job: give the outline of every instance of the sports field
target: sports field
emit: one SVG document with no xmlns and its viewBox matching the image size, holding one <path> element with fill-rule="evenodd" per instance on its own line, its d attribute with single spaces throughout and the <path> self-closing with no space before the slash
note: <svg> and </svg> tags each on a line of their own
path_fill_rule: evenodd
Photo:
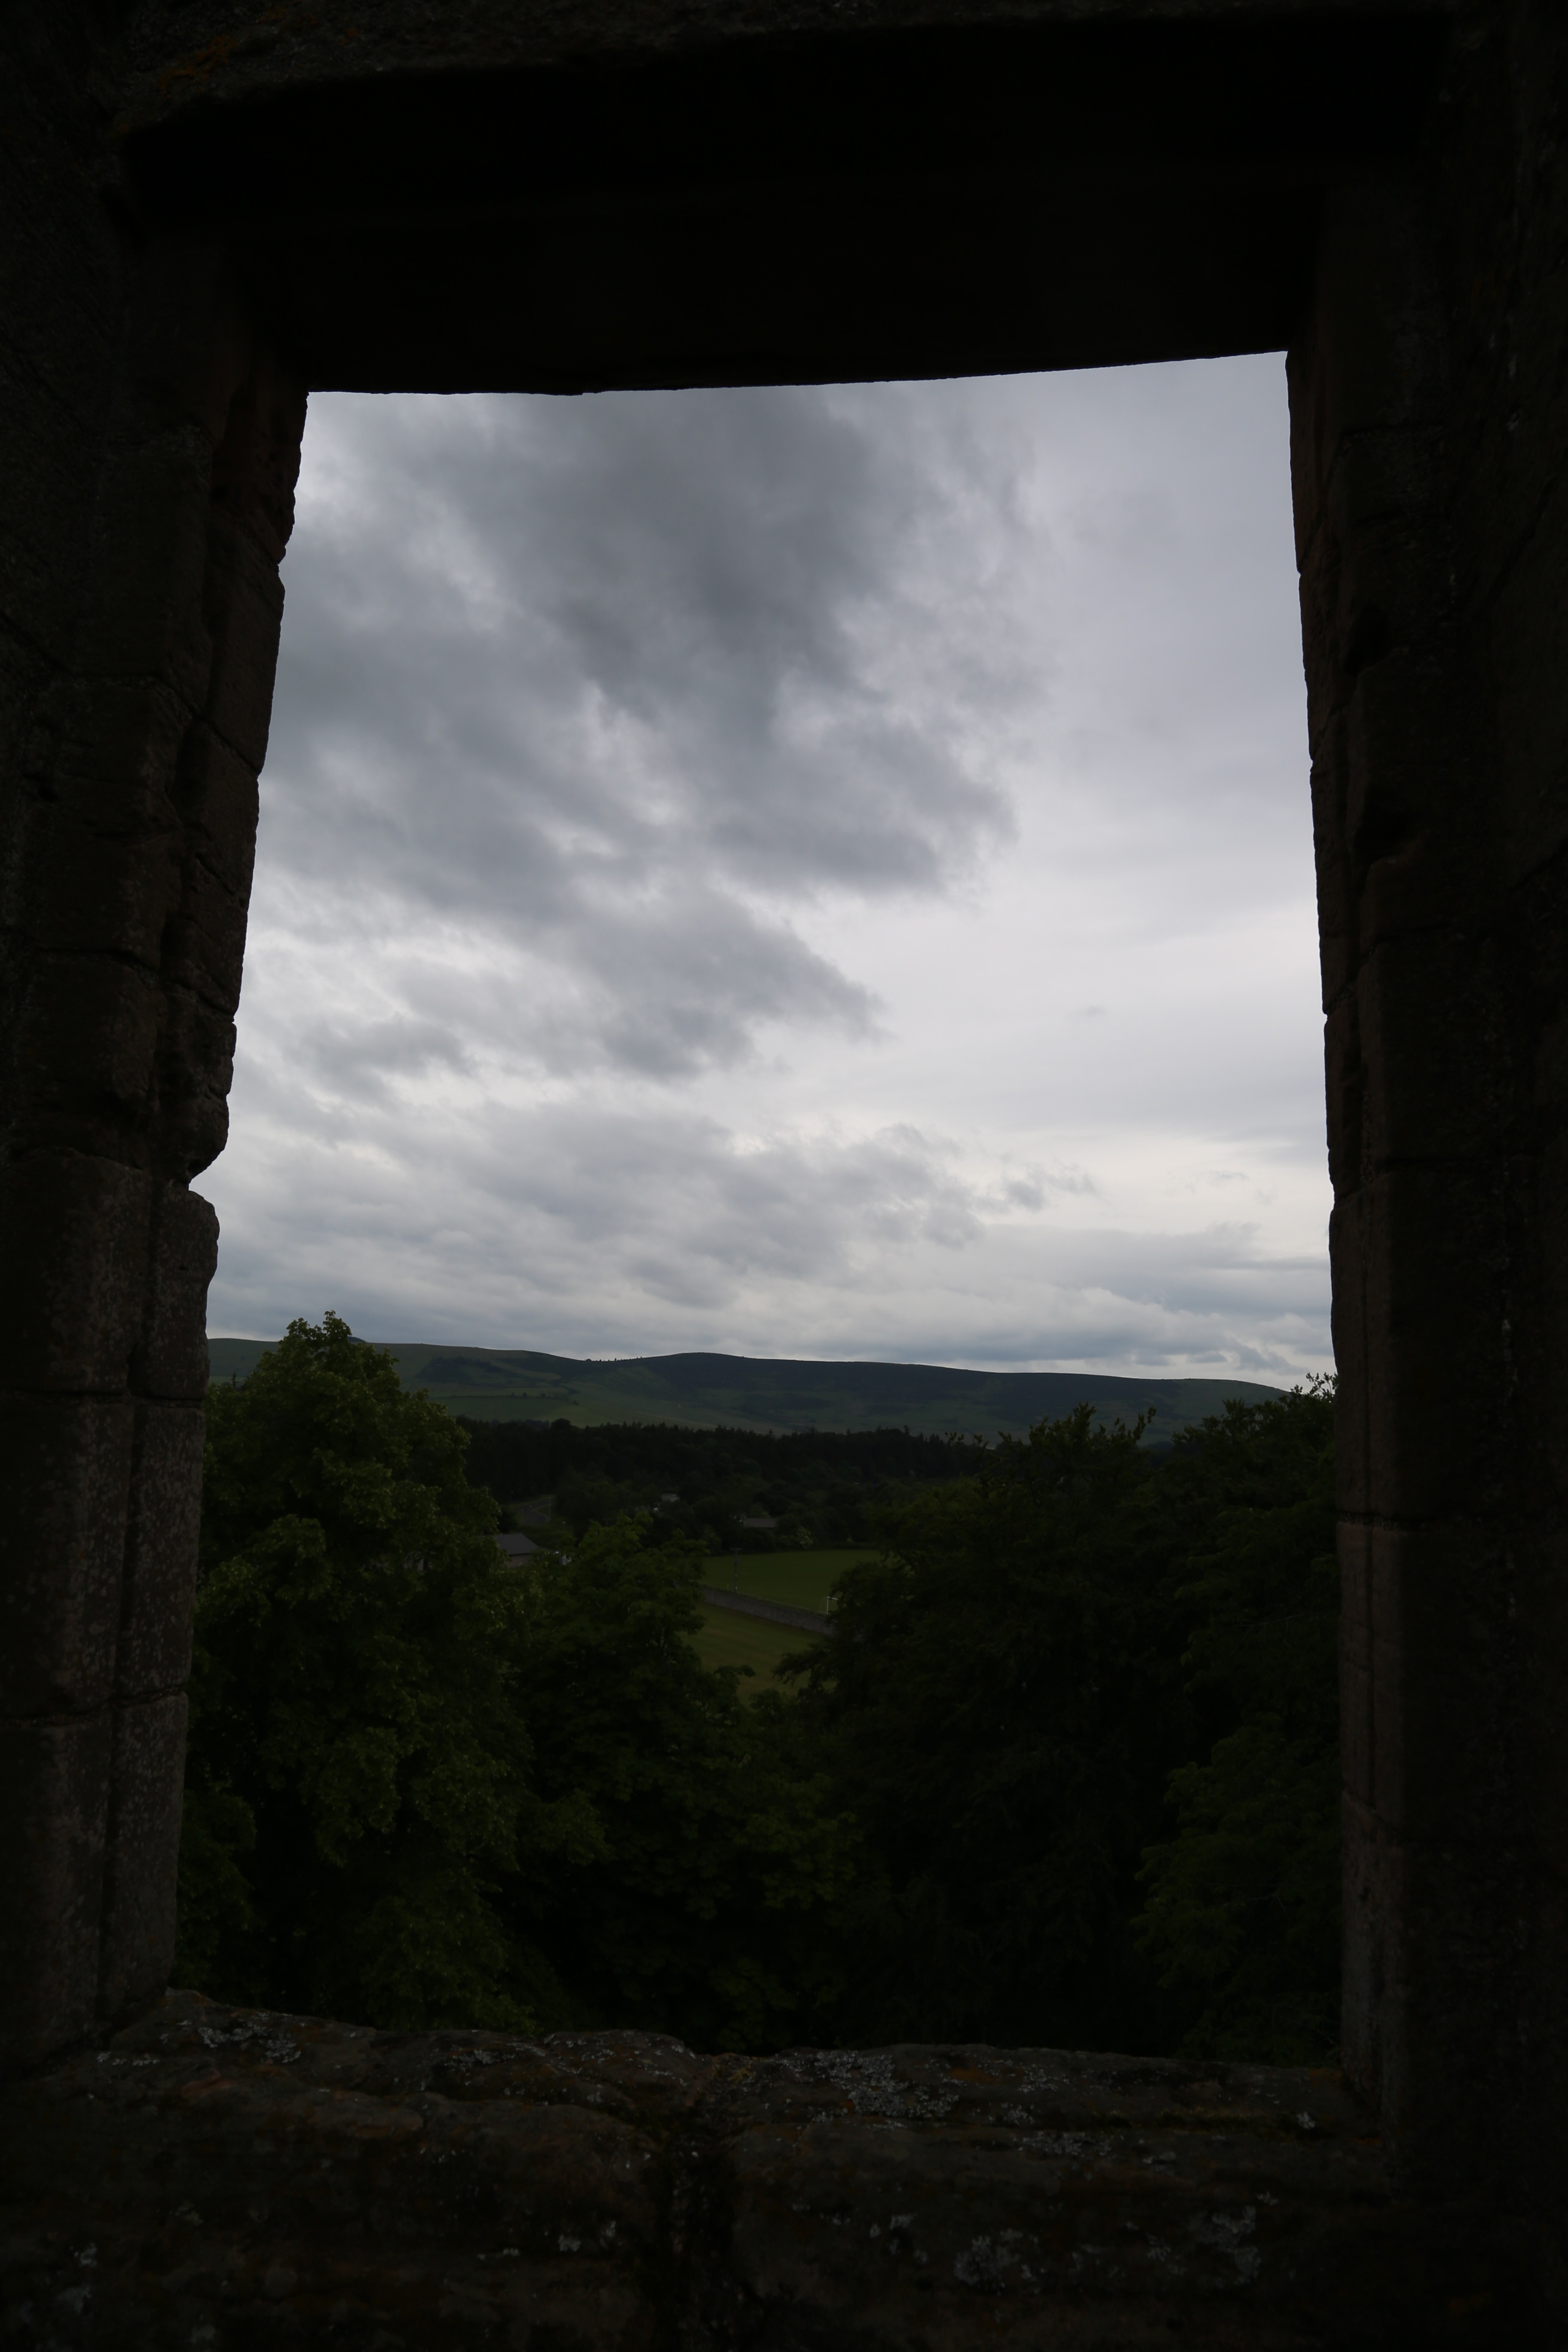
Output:
<svg viewBox="0 0 1568 2352">
<path fill-rule="evenodd" d="M 718 1555 L 709 1559 L 701 1580 L 711 1588 L 730 1588 L 737 1583 L 741 1593 L 826 1614 L 829 1592 L 837 1577 L 853 1564 L 878 1557 L 875 1552 L 864 1547 L 770 1554 Z"/>
<path fill-rule="evenodd" d="M 789 1687 L 773 1684 L 776 1665 L 784 1656 L 815 1646 L 820 1637 L 789 1627 L 725 1611 L 704 1609 L 702 1631 L 693 1638 L 700 1656 L 706 1666 L 750 1666 L 752 1678 L 743 1679 L 739 1687 L 742 1699 L 754 1698 L 764 1686 Z"/>
<path fill-rule="evenodd" d="M 828 1591 L 837 1576 L 852 1563 L 877 1556 L 865 1549 L 851 1549 L 769 1555 L 744 1555 L 710 1559 L 703 1578 L 710 1589 L 738 1585 L 741 1593 L 826 1613 Z M 742 1698 L 752 1698 L 773 1683 L 775 1669 L 782 1657 L 810 1646 L 819 1638 L 801 1630 L 717 1608 L 703 1609 L 704 1627 L 694 1642 L 704 1664 L 750 1666 L 753 1675 L 740 1685 Z"/>
</svg>

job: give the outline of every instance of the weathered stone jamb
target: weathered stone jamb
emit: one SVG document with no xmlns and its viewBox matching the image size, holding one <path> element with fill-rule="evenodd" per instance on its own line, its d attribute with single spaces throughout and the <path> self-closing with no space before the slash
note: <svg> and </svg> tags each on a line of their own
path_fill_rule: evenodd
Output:
<svg viewBox="0 0 1568 2352">
<path fill-rule="evenodd" d="M 6 789 L 5 883 L 8 1118 L 0 1181 L 5 1223 L 0 1306 L 21 1385 L 4 1400 L 7 1486 L 0 1732 L 7 1761 L 3 2052 L 23 2062 L 157 1994 L 170 1965 L 199 1484 L 206 1289 L 216 1260 L 216 1218 L 187 1185 L 223 1144 L 255 820 L 282 597 L 276 572 L 290 519 L 304 394 L 257 337 L 217 247 L 147 236 L 82 185 L 79 164 L 54 154 L 54 178 L 79 197 L 55 243 L 100 298 L 89 332 L 59 383 L 31 387 L 31 407 L 64 404 L 79 425 L 55 491 L 76 532 L 31 559 L 50 590 L 35 616 L 14 587 L 5 616 L 15 642 L 33 638 Z"/>
<path fill-rule="evenodd" d="M 1522 5 L 1479 16 L 1459 34 L 1428 148 L 1410 170 L 1338 189 L 1326 205 L 1315 308 L 1290 353 L 1293 446 L 1321 921 L 1340 1422 L 1346 1868 L 1346 2065 L 1383 2114 L 1411 2186 L 1536 2201 L 1561 2217 L 1564 2176 L 1563 1993 L 1545 1953 L 1562 1949 L 1565 1591 L 1562 1333 L 1568 1321 L 1562 1248 L 1564 1075 L 1550 1044 L 1568 903 L 1562 814 L 1563 669 L 1541 641 L 1542 615 L 1562 614 L 1568 579 L 1542 520 L 1558 499 L 1568 301 L 1549 223 L 1563 217 L 1556 118 L 1568 62 L 1562 14 Z"/>
</svg>

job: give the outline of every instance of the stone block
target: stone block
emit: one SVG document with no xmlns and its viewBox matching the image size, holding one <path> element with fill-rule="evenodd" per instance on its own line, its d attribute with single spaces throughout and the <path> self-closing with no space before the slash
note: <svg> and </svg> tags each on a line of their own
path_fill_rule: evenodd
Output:
<svg viewBox="0 0 1568 2352">
<path fill-rule="evenodd" d="M 38 1140 L 95 1155 L 139 1157 L 143 1148 L 137 1134 L 150 1110 L 164 1002 L 155 976 L 111 954 L 42 956 L 34 962 L 16 1027 L 19 1111 Z"/>
<path fill-rule="evenodd" d="M 1399 501 L 1394 483 L 1379 484 L 1387 502 L 1368 499 L 1373 509 L 1352 526 L 1337 520 L 1341 544 L 1333 630 L 1342 671 L 1349 682 L 1392 652 L 1446 646 L 1454 624 L 1453 596 L 1440 509 L 1434 510 L 1427 482 L 1424 498 L 1413 483 L 1408 502 Z M 1343 492 L 1345 472 L 1357 470 L 1347 451 L 1347 465 L 1339 469 L 1334 488 Z M 1407 449 L 1413 436 L 1394 436 L 1402 450 Z"/>
<path fill-rule="evenodd" d="M 1495 867 L 1482 800 L 1469 765 L 1445 661 L 1431 652 L 1399 648 L 1361 671 L 1347 708 L 1347 839 L 1362 898 L 1359 927 L 1363 953 L 1377 939 L 1437 924 L 1480 928 L 1495 917 Z"/>
<path fill-rule="evenodd" d="M 1505 820 L 1498 846 L 1514 884 L 1553 866 L 1561 889 L 1561 859 L 1568 835 L 1568 799 L 1562 775 L 1562 718 L 1557 688 L 1561 656 L 1561 614 L 1568 602 L 1568 555 L 1561 517 L 1562 491 L 1552 464 L 1551 528 L 1534 513 L 1508 553 L 1494 601 L 1489 600 L 1488 667 L 1495 681 L 1500 754 L 1498 779 Z"/>
<path fill-rule="evenodd" d="M 201 1512 L 204 1417 L 198 1405 L 138 1403 L 135 1410 L 135 1451 L 130 1484 L 123 1591 L 113 1678 L 119 1697 L 128 1700 L 169 1693 L 183 1685 L 189 1672 Z"/>
<path fill-rule="evenodd" d="M 87 504 L 84 483 L 65 478 L 72 456 L 79 457 L 80 434 L 79 419 L 43 398 L 30 402 L 26 423 L 36 436 L 34 447 L 12 474 L 16 485 L 0 523 L 0 612 L 9 626 L 26 635 L 29 652 L 47 668 L 64 668 L 71 658 L 74 618 L 72 566 L 62 559 L 63 550 L 79 543 Z"/>
<path fill-rule="evenodd" d="M 1544 1135 L 1521 1137 L 1537 1147 L 1512 1150 L 1504 1167 L 1503 1181 L 1511 1246 L 1506 1292 L 1510 1471 L 1515 1524 L 1536 1527 L 1561 1523 L 1563 1496 L 1568 1493 L 1568 1415 L 1561 1339 L 1568 1325 L 1568 1121 L 1542 1105 Z"/>
<path fill-rule="evenodd" d="M 248 374 L 231 404 L 222 438 L 215 451 L 212 479 L 215 507 L 237 519 L 274 567 L 281 562 L 291 530 L 307 403 L 306 385 L 264 338 L 258 338 Z"/>
<path fill-rule="evenodd" d="M 1503 995 L 1491 941 L 1462 931 L 1427 929 L 1384 940 L 1366 957 L 1358 978 L 1358 1029 L 1363 1069 L 1363 1152 L 1373 1167 L 1398 1161 L 1491 1161 L 1506 1121 L 1510 1073 L 1497 1048 L 1502 1027 Z"/>
<path fill-rule="evenodd" d="M 174 820 L 171 787 L 189 718 L 185 705 L 165 682 L 142 677 L 82 677 L 74 674 L 58 677 L 37 713 L 34 740 L 29 748 L 28 772 L 65 817 L 117 840 L 167 833 Z"/>
<path fill-rule="evenodd" d="M 1378 566 L 1380 580 L 1389 579 L 1377 552 L 1380 535 L 1394 529 L 1403 534 L 1414 564 L 1429 563 L 1440 551 L 1445 481 L 1445 432 L 1441 425 L 1404 425 L 1344 435 L 1335 445 L 1321 494 L 1328 523 L 1342 551 L 1341 562 L 1353 572 L 1359 569 L 1364 553 Z M 1424 581 L 1409 571 L 1405 575 L 1405 593 L 1415 598 L 1414 609 L 1394 593 L 1390 615 L 1447 609 L 1448 583 Z M 1410 633 L 1402 626 L 1398 640 L 1408 643 Z"/>
<path fill-rule="evenodd" d="M 142 1329 L 132 1361 L 131 1380 L 140 1396 L 186 1401 L 199 1407 L 207 1387 L 208 1369 L 205 1327 L 206 1295 L 217 1261 L 218 1223 L 211 1204 L 175 1181 L 158 1186 L 153 1210 Z"/>
<path fill-rule="evenodd" d="M 34 803 L 29 811 L 20 877 L 30 935 L 39 951 L 58 956 L 87 957 L 107 955 L 138 962 L 151 974 L 159 971 L 166 925 L 181 899 L 184 841 L 172 807 L 165 803 L 164 829 L 133 835 L 106 834 L 99 825 L 74 819 L 58 807 Z"/>
<path fill-rule="evenodd" d="M 1414 429 L 1429 436 L 1441 430 L 1448 408 L 1439 298 L 1431 260 L 1428 226 L 1415 176 L 1392 173 L 1373 178 L 1351 177 L 1325 198 L 1318 267 L 1319 352 L 1318 427 L 1321 447 L 1336 459 L 1352 438 Z"/>
<path fill-rule="evenodd" d="M 1568 1886 L 1568 1739 L 1564 1739 L 1563 1694 L 1568 1687 L 1568 1532 L 1561 1508 L 1548 1507 L 1528 1520 L 1517 1516 L 1509 1521 L 1503 1568 L 1508 1611 L 1503 1654 L 1510 1680 L 1494 1698 L 1494 1713 L 1502 1718 L 1499 1747 L 1511 1760 L 1510 1830 L 1539 1854 L 1547 1875 Z"/>
<path fill-rule="evenodd" d="M 107 1709 L 64 1721 L 0 1720 L 0 1781 L 6 1797 L 0 1817 L 0 2070 L 27 2065 L 84 2035 L 94 2020 L 111 1729 Z"/>
<path fill-rule="evenodd" d="M 198 856 L 187 856 L 178 892 L 176 911 L 172 912 L 161 936 L 162 972 L 165 982 L 194 995 L 231 1020 L 239 1002 L 247 910 L 247 903 Z"/>
<path fill-rule="evenodd" d="M 218 237 L 153 236 L 140 245 L 131 298 L 124 396 L 129 428 L 140 439 L 192 428 L 209 449 L 219 440 L 235 392 L 250 364 L 254 335 L 223 239 Z"/>
<path fill-rule="evenodd" d="M 54 157 L 19 138 L 21 109 L 12 104 L 0 180 L 6 227 L 5 301 L 0 307 L 0 376 L 8 420 L 4 530 L 0 533 L 0 604 L 48 662 L 64 667 L 72 659 L 82 545 L 92 499 L 95 450 L 113 394 L 116 329 L 123 277 L 123 250 L 100 201 L 63 205 Z"/>
<path fill-rule="evenodd" d="M 131 1355 L 141 1338 L 154 1184 L 145 1174 L 113 1160 L 65 1150 L 37 1151 L 0 1171 L 0 1318 L 14 1360 L 27 1364 L 30 1386 L 48 1390 L 93 1391 L 112 1395 L 127 1387 Z"/>
<path fill-rule="evenodd" d="M 1527 1149 L 1548 1155 L 1568 1127 L 1568 891 L 1564 873 L 1555 872 L 1508 895 L 1508 936 L 1498 943 L 1498 959 L 1506 981 L 1509 1048 L 1519 1073 L 1509 1132 L 1510 1150 Z"/>
<path fill-rule="evenodd" d="M 206 565 L 211 445 L 198 426 L 168 428 L 144 442 L 118 451 L 105 465 L 100 498 L 90 593 L 82 635 L 93 675 L 161 681 L 194 712 L 205 703 L 212 653 L 203 613 L 203 587 Z"/>
<path fill-rule="evenodd" d="M 1332 451 L 1324 444 L 1325 404 L 1322 377 L 1322 321 L 1314 304 L 1305 308 L 1286 354 L 1294 551 L 1300 583 L 1303 643 L 1310 650 L 1320 639 L 1313 619 L 1331 608 L 1324 580 L 1329 536 L 1326 492 Z M 1309 689 L 1312 664 L 1309 654 Z"/>
<path fill-rule="evenodd" d="M 1352 885 L 1344 815 L 1348 793 L 1347 760 L 1342 716 L 1337 716 L 1315 745 L 1310 781 L 1322 996 L 1325 1012 L 1332 1008 L 1353 982 L 1358 962 L 1358 898 Z"/>
<path fill-rule="evenodd" d="M 1370 1451 L 1369 1507 L 1381 1517 L 1395 1519 L 1489 1519 L 1502 1509 L 1508 1463 L 1501 1439 L 1510 1381 L 1507 1275 L 1509 1249 L 1498 1171 L 1416 1165 L 1382 1171 L 1363 1188 L 1366 1422 Z"/>
<path fill-rule="evenodd" d="M 6 1498 L 0 1522 L 0 1716 L 79 1713 L 107 1704 L 114 1687 L 132 1454 L 133 1412 L 130 1399 L 67 1396 L 10 1391 L 0 1403 L 0 1491 Z"/>
<path fill-rule="evenodd" d="M 97 2010 L 101 2019 L 118 2020 L 136 2004 L 155 1998 L 166 1985 L 174 1957 L 176 1920 L 177 1864 L 182 1812 L 187 1705 L 183 1694 L 113 1707 Z"/>
<path fill-rule="evenodd" d="M 1400 2068 L 1405 2040 L 1398 1908 L 1404 1898 L 1404 1849 L 1370 1806 L 1347 1789 L 1342 1799 L 1342 2053 L 1346 2081 L 1383 2119 L 1392 2115 L 1392 2078 Z"/>
<path fill-rule="evenodd" d="M 158 1130 L 155 1140 L 156 1163 L 162 1175 L 186 1183 L 196 1176 L 224 1150 L 228 1126 L 227 1099 L 232 1082 L 236 1033 L 232 1018 L 189 990 L 170 988 L 159 1061 L 160 1097 Z"/>
<path fill-rule="evenodd" d="M 28 643 L 6 611 L 11 602 L 5 576 L 7 558 L 3 524 L 0 527 L 0 821 L 7 839 L 16 839 L 16 814 L 25 762 L 24 752 L 35 725 L 37 710 L 45 700 L 57 672 L 37 646 Z M 20 597 L 12 609 L 22 606 Z"/>
<path fill-rule="evenodd" d="M 1330 771 L 1341 783 L 1338 799 L 1342 813 L 1344 798 L 1342 781 L 1343 692 L 1338 670 L 1338 649 L 1331 631 L 1322 626 L 1320 614 L 1311 609 L 1331 592 L 1331 578 L 1325 583 L 1303 579 L 1300 589 L 1303 617 L 1308 749 L 1314 763 L 1330 757 L 1330 746 L 1336 733 L 1341 737 L 1337 769 Z M 1321 593 L 1310 597 L 1309 590 L 1316 584 Z M 1342 840 L 1342 820 L 1336 834 Z"/>
<path fill-rule="evenodd" d="M 174 789 L 191 853 L 242 908 L 247 905 L 254 868 L 258 799 L 257 774 L 201 719 L 191 727 L 182 743 Z"/>
<path fill-rule="evenodd" d="M 1519 1719 L 1518 1600 L 1508 1544 L 1502 1531 L 1473 1524 L 1409 1528 L 1371 1526 L 1342 1531 L 1341 1556 L 1354 1566 L 1346 1586 L 1363 1594 L 1363 1621 L 1353 1636 L 1370 1701 L 1369 1769 L 1348 1783 L 1398 1837 L 1428 1844 L 1483 1845 L 1510 1839 L 1523 1817 L 1526 1798 Z"/>
<path fill-rule="evenodd" d="M 1338 1380 L 1335 1402 L 1336 1491 L 1339 1510 L 1349 1515 L 1366 1514 L 1373 1507 L 1369 1383 L 1371 1339 L 1367 1327 L 1366 1297 L 1372 1202 L 1368 1193 L 1357 1189 L 1339 1197 L 1330 1218 L 1329 1242 L 1331 1279 L 1331 1333 Z"/>
<path fill-rule="evenodd" d="M 1367 1076 L 1363 1046 L 1359 995 L 1346 991 L 1329 1007 L 1324 1024 L 1325 1100 L 1329 1171 L 1336 1199 L 1349 1199 L 1359 1188 L 1366 1176 L 1365 1108 Z"/>
<path fill-rule="evenodd" d="M 1341 1714 L 1341 1763 L 1344 1788 L 1362 1806 L 1375 1808 L 1377 1749 L 1374 1707 L 1374 1629 L 1368 1553 L 1370 1528 L 1357 1521 L 1347 1521 L 1340 1524 L 1337 1544 L 1341 1575 L 1341 1615 L 1339 1633 L 1339 1682 Z"/>
<path fill-rule="evenodd" d="M 1402 2184 L 1412 2195 L 1488 2196 L 1510 2174 L 1519 2148 L 1535 2137 L 1538 2101 L 1533 2072 L 1544 2052 L 1537 2046 L 1526 1937 L 1518 1932 L 1519 1923 L 1539 1914 L 1531 1858 L 1515 1840 L 1492 1840 L 1482 1845 L 1405 1840 L 1378 1816 L 1362 1814 L 1353 1822 L 1347 1893 L 1357 1888 L 1356 1910 L 1373 1947 L 1380 2110 Z"/>
<path fill-rule="evenodd" d="M 276 564 L 245 527 L 221 506 L 214 506 L 204 604 L 213 648 L 212 667 L 204 717 L 217 736 L 256 772 L 263 766 L 268 737 L 273 682 L 283 606 L 283 591 Z"/>
</svg>

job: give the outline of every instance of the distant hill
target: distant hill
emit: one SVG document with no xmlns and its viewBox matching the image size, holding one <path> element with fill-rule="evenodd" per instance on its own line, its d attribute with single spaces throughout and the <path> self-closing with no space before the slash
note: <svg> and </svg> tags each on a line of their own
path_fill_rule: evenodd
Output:
<svg viewBox="0 0 1568 2352">
<path fill-rule="evenodd" d="M 483 1420 L 566 1420 L 581 1426 L 635 1421 L 707 1428 L 721 1424 L 760 1431 L 856 1430 L 903 1425 L 915 1432 L 1022 1433 L 1037 1421 L 1089 1401 L 1109 1420 L 1154 1409 L 1148 1442 L 1168 1442 L 1182 1427 L 1219 1411 L 1227 1397 L 1256 1402 L 1281 1392 L 1276 1388 L 1231 1379 L 1130 1378 L 1068 1372 L 989 1372 L 917 1364 L 757 1359 L 710 1353 L 686 1353 L 622 1360 L 590 1361 L 531 1351 L 386 1342 L 405 1386 L 423 1388 L 452 1409 Z M 213 1380 L 247 1377 L 269 1342 L 214 1337 L 208 1340 Z"/>
</svg>

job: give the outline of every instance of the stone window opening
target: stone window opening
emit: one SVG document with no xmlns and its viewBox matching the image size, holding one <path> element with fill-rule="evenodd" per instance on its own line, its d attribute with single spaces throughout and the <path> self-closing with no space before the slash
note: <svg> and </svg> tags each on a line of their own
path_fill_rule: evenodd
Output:
<svg viewBox="0 0 1568 2352">
<path fill-rule="evenodd" d="M 1568 20 L 1546 0 L 1388 7 L 1186 0 L 760 0 L 749 12 L 621 0 L 589 12 L 270 9 L 23 9 L 5 26 L 7 238 L 4 651 L 6 1319 L 17 1376 L 6 1418 L 4 1989 L 9 2307 L 58 2341 L 237 2342 L 266 2315 L 360 2336 L 863 2341 L 1184 2331 L 1194 2343 L 1550 2344 L 1563 2333 L 1563 1560 L 1561 983 L 1563 667 L 1562 179 L 1552 123 L 1568 72 Z M 967 2084 L 942 2052 L 821 2053 L 747 2070 L 622 2036 L 510 2053 L 464 2035 L 395 2049 L 363 2028 L 205 2011 L 166 1997 L 214 1221 L 192 1183 L 220 1150 L 300 431 L 308 389 L 537 390 L 1001 372 L 1287 349 L 1323 973 L 1344 1580 L 1345 2082 L 1319 2084 L 1046 2053 L 996 2053 Z M 1172 2177 L 1131 2159 L 1138 2137 L 1177 2152 Z"/>
</svg>

